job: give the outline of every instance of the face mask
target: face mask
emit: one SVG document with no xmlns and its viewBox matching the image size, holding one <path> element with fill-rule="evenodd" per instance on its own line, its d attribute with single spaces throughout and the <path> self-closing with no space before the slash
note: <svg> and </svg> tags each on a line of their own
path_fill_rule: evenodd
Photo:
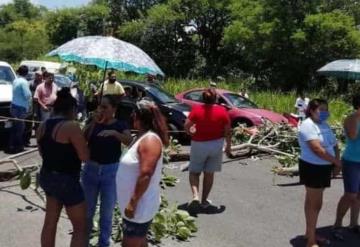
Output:
<svg viewBox="0 0 360 247">
<path fill-rule="evenodd" d="M 322 123 L 327 121 L 330 116 L 330 113 L 327 111 L 320 111 L 319 114 L 319 121 Z"/>
<path fill-rule="evenodd" d="M 117 80 L 115 78 L 111 78 L 110 77 L 109 82 L 113 83 Z"/>
</svg>

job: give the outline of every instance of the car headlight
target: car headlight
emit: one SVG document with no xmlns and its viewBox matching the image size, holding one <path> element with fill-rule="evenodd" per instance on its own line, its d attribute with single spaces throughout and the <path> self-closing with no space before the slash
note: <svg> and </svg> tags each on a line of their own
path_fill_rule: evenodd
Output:
<svg viewBox="0 0 360 247">
<path fill-rule="evenodd" d="M 187 118 L 189 116 L 190 112 L 186 111 L 183 111 L 183 113 Z"/>
</svg>

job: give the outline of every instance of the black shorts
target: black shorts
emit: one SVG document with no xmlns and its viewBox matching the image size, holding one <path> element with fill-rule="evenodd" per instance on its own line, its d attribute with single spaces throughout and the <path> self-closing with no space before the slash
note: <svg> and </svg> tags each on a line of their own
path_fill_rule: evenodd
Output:
<svg viewBox="0 0 360 247">
<path fill-rule="evenodd" d="M 41 170 L 40 175 L 40 186 L 44 191 L 46 195 L 54 198 L 67 207 L 71 207 L 83 202 L 85 200 L 83 191 L 82 187 L 80 183 L 80 179 L 79 174 L 68 174 L 59 172 L 51 171 L 47 171 Z"/>
<path fill-rule="evenodd" d="M 151 225 L 152 221 L 151 221 L 144 223 L 137 223 L 129 221 L 123 218 L 123 235 L 127 237 L 146 237 L 149 229 Z"/>
<path fill-rule="evenodd" d="M 333 165 L 317 165 L 309 163 L 300 159 L 299 160 L 299 167 L 300 183 L 305 185 L 306 187 L 313 188 L 325 188 L 330 187 L 331 183 L 331 178 L 333 167 Z"/>
</svg>

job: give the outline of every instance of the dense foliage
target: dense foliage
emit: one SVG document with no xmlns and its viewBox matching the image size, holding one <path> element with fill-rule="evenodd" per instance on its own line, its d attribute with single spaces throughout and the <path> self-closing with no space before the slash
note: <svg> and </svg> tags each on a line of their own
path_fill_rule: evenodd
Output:
<svg viewBox="0 0 360 247">
<path fill-rule="evenodd" d="M 283 0 L 118 0 L 93 0 L 89 5 L 77 8 L 70 8 L 51 10 L 31 4 L 29 0 L 15 0 L 11 3 L 0 6 L 0 59 L 15 62 L 25 59 L 33 59 L 43 55 L 52 48 L 79 36 L 90 35 L 111 35 L 138 45 L 148 53 L 170 77 L 226 79 L 231 82 L 243 79 L 253 79 L 257 88 L 276 88 L 285 90 L 320 87 L 324 85 L 324 81 L 316 77 L 316 70 L 326 63 L 336 59 L 358 57 L 360 50 L 360 33 L 358 27 L 360 23 L 360 4 L 354 0 L 299 0 L 295 1 Z"/>
</svg>

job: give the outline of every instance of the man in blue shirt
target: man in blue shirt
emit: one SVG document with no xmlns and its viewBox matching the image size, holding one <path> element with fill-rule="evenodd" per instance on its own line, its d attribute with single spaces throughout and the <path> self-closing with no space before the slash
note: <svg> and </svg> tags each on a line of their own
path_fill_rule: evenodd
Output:
<svg viewBox="0 0 360 247">
<path fill-rule="evenodd" d="M 31 102 L 32 95 L 30 90 L 30 86 L 28 82 L 25 78 L 28 73 L 28 67 L 23 65 L 24 66 L 20 66 L 17 72 L 19 77 L 13 81 L 13 97 L 10 110 L 11 116 L 18 119 L 26 119 L 27 116 L 30 110 Z M 25 123 L 21 121 L 13 121 L 13 125 L 11 131 L 9 143 L 9 152 L 14 153 L 22 152 L 24 149 L 24 141 L 23 136 L 25 128 Z"/>
</svg>

